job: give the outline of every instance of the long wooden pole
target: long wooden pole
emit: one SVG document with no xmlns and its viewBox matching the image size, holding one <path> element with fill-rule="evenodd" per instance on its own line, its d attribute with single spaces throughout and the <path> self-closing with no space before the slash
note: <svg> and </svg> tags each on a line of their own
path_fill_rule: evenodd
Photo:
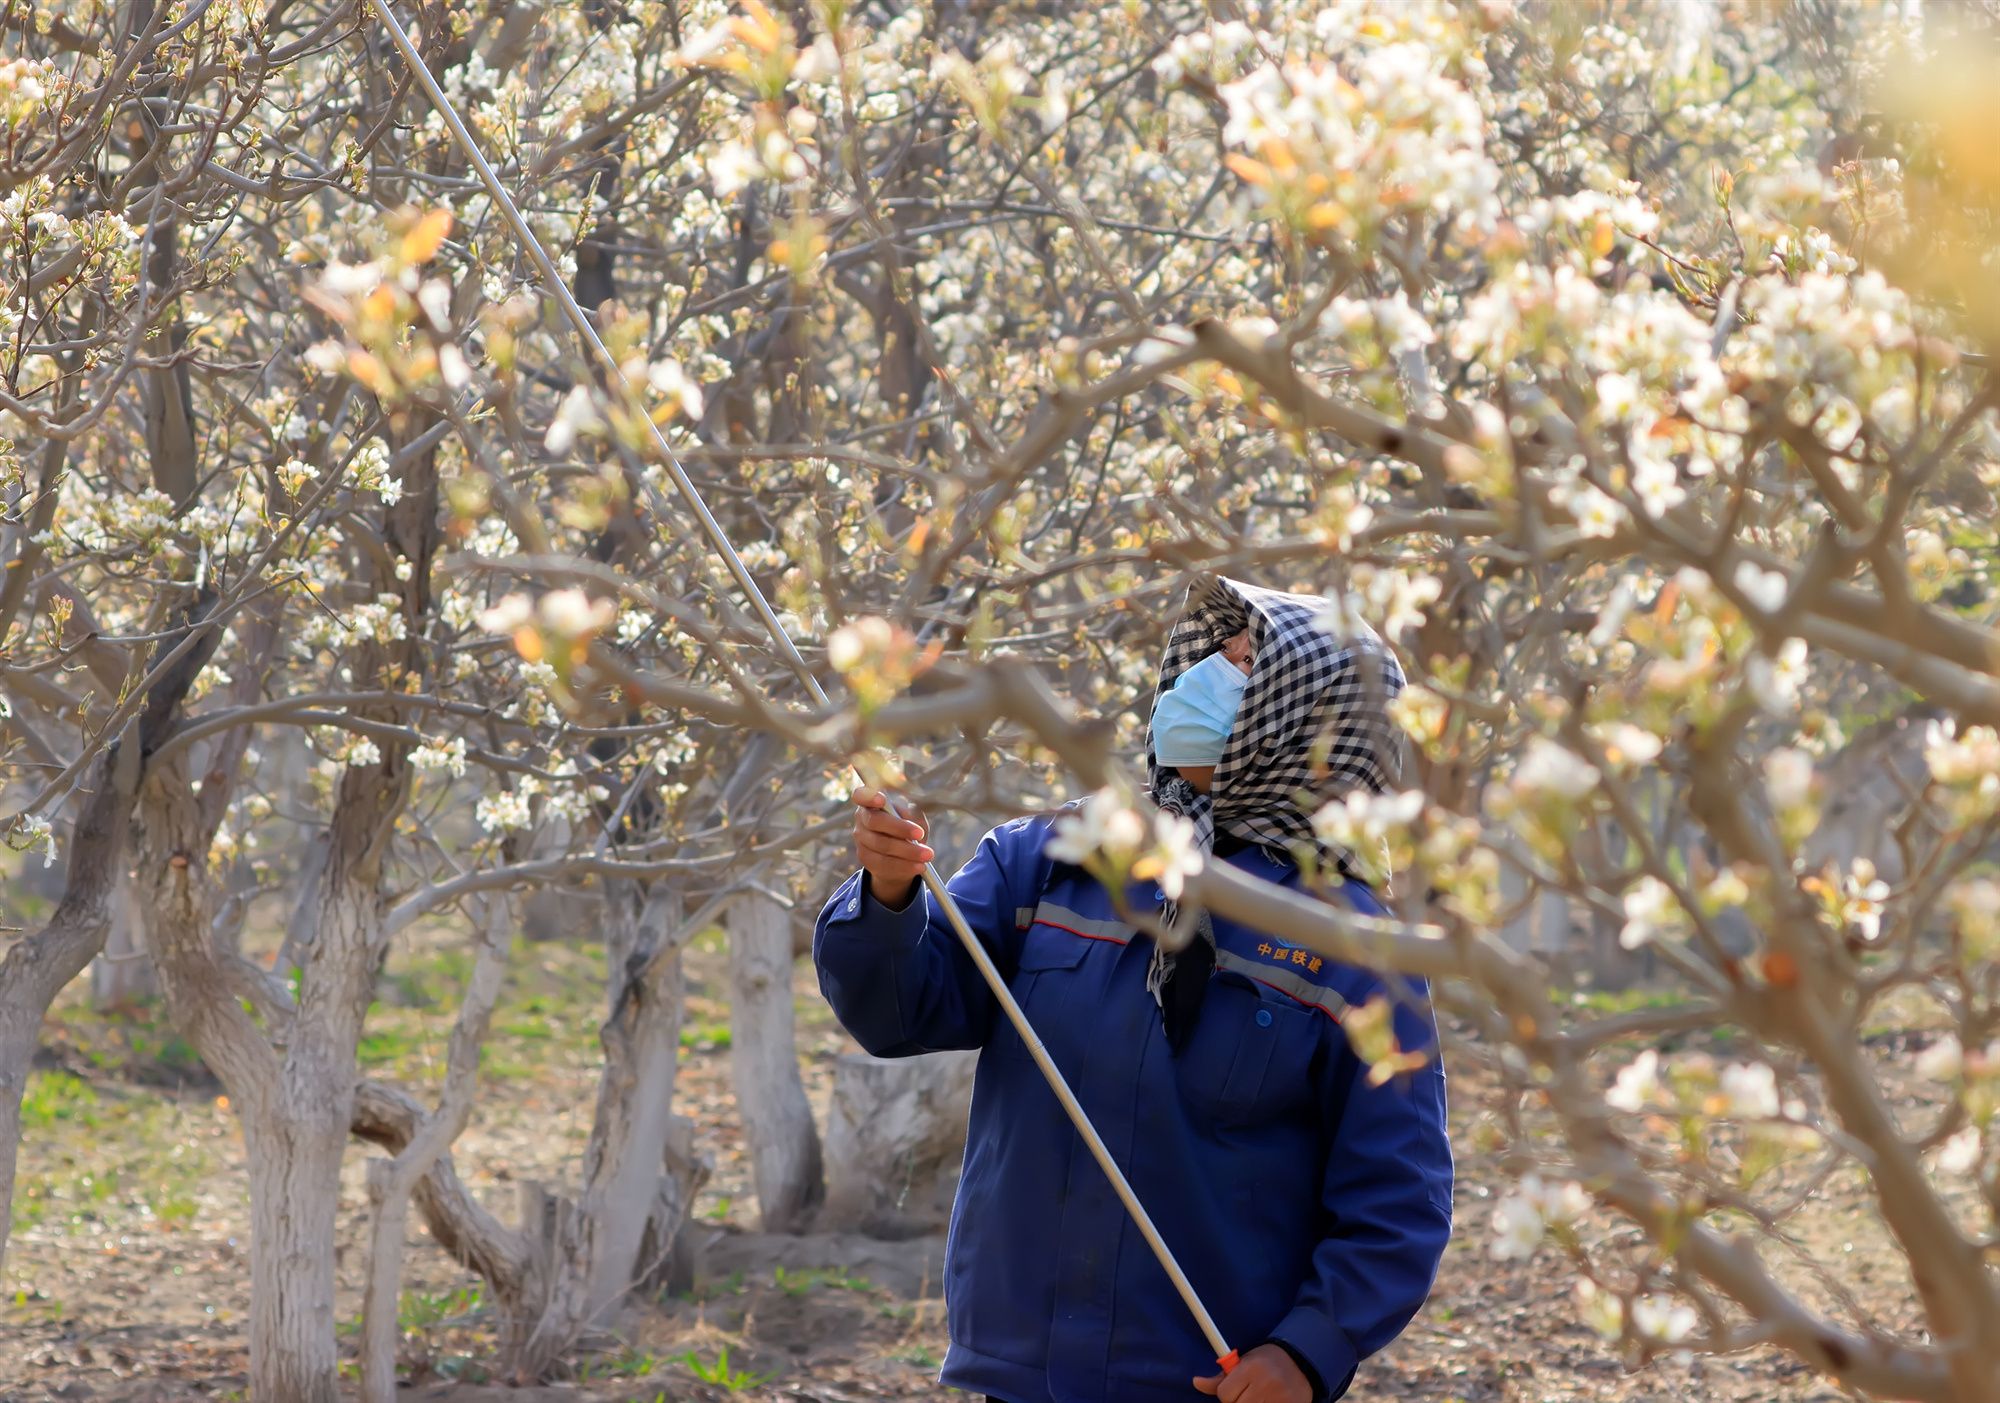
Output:
<svg viewBox="0 0 2000 1403">
<path fill-rule="evenodd" d="M 1122 1203 L 1194 1317 L 1225 1371 L 1234 1367 L 1237 1358 L 1008 987 L 984 945 L 972 930 L 933 863 L 923 868 L 923 881 Z M 375 0 L 374 10 L 411 73 L 445 123 L 503 217 L 538 270 L 546 294 L 554 300 L 586 348 L 612 380 L 630 393 L 632 388 L 591 322 L 405 31 L 384 0 Z M 657 454 L 692 515 L 780 652 L 818 704 L 827 705 L 830 700 L 656 423 L 644 415 Z"/>
</svg>

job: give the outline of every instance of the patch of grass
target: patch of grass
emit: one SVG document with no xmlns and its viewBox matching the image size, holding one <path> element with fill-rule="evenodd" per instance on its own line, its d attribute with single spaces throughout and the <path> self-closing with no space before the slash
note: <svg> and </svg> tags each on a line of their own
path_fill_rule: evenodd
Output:
<svg viewBox="0 0 2000 1403">
<path fill-rule="evenodd" d="M 1681 990 L 1632 988 L 1623 990 L 1595 990 L 1579 991 L 1571 995 L 1572 1005 L 1598 1016 L 1611 1016 L 1646 1010 L 1679 1008 L 1690 1002 L 1690 995 Z"/>
<path fill-rule="evenodd" d="M 64 1303 L 60 1299 L 49 1295 L 39 1289 L 17 1288 L 7 1300 L 8 1313 L 18 1319 L 33 1321 L 40 1323 L 53 1323 L 61 1320 L 65 1313 Z"/>
<path fill-rule="evenodd" d="M 727 1391 L 734 1392 L 758 1387 L 770 1381 L 775 1375 L 768 1373 L 756 1373 L 732 1367 L 728 1348 L 725 1344 L 720 1350 L 717 1359 L 712 1363 L 703 1361 L 692 1349 L 682 1356 L 682 1360 L 693 1374 L 703 1382 L 723 1387 Z M 663 1392 L 660 1397 L 663 1401 L 666 1396 Z"/>
<path fill-rule="evenodd" d="M 31 1073 L 22 1099 L 21 1124 L 24 1131 L 48 1130 L 60 1122 L 73 1122 L 94 1129 L 98 1124 L 102 1101 L 95 1089 L 87 1082 L 67 1071 L 52 1070 Z"/>
<path fill-rule="evenodd" d="M 471 954 L 461 946 L 449 945 L 420 953 L 416 953 L 384 970 L 380 983 L 383 992 L 390 996 L 386 1001 L 413 1008 L 432 1008 L 453 1001 L 468 982 L 473 963 Z"/>
<path fill-rule="evenodd" d="M 148 1205 L 154 1218 L 168 1227 L 184 1227 L 192 1222 L 198 1210 L 196 1200 L 186 1194 L 169 1194 L 148 1200 Z"/>
<path fill-rule="evenodd" d="M 51 1184 L 43 1175 L 22 1175 L 17 1181 L 11 1211 L 12 1230 L 16 1232 L 39 1225 L 48 1217 L 51 1201 Z"/>
<path fill-rule="evenodd" d="M 732 1045 L 733 1035 L 730 1026 L 725 1023 L 706 1023 L 683 1028 L 680 1037 L 680 1046 L 685 1050 L 709 1052 L 729 1049 Z"/>
<path fill-rule="evenodd" d="M 738 1270 L 719 1280 L 704 1278 L 696 1284 L 692 1294 L 697 1301 L 705 1302 L 722 1295 L 740 1295 L 745 1289 L 744 1271 Z"/>
<path fill-rule="evenodd" d="M 928 1347 L 916 1346 L 899 1352 L 891 1356 L 895 1360 L 927 1370 L 933 1370 L 941 1366 L 941 1359 Z"/>
<path fill-rule="evenodd" d="M 114 1198 L 118 1192 L 119 1178 L 116 1169 L 99 1173 L 83 1173 L 75 1179 L 76 1192 L 73 1196 L 80 1201 L 101 1204 Z"/>
<path fill-rule="evenodd" d="M 497 1024 L 494 1031 L 501 1036 L 532 1042 L 546 1042 L 559 1036 L 561 1031 L 559 1023 L 546 1013 L 529 1012 Z"/>
<path fill-rule="evenodd" d="M 482 1080 L 503 1081 L 533 1081 L 541 1069 L 536 1065 L 513 1055 L 511 1050 L 488 1043 L 481 1051 L 480 1072 Z"/>
<path fill-rule="evenodd" d="M 191 1075 L 202 1072 L 203 1066 L 199 1054 L 190 1042 L 169 1028 L 161 1028 L 153 1024 L 136 1025 L 128 1033 L 128 1046 L 133 1059 L 153 1063 L 165 1069 Z"/>
<path fill-rule="evenodd" d="M 802 1296 L 817 1286 L 865 1292 L 875 1291 L 877 1285 L 869 1279 L 843 1270 L 814 1268 L 792 1271 L 780 1266 L 775 1268 L 775 1284 L 779 1289 L 792 1296 Z"/>
<path fill-rule="evenodd" d="M 362 1036 L 357 1047 L 358 1060 L 363 1067 L 400 1067 L 408 1063 L 421 1063 L 425 1048 L 424 1040 L 412 1030 L 401 1025 L 400 1021 L 381 1019 Z"/>
<path fill-rule="evenodd" d="M 483 1287 L 477 1284 L 445 1292 L 405 1291 L 398 1302 L 398 1326 L 404 1333 L 421 1333 L 443 1325 L 456 1323 L 477 1313 L 483 1307 Z"/>
<path fill-rule="evenodd" d="M 616 1354 L 586 1361 L 580 1368 L 577 1377 L 581 1381 L 621 1378 L 635 1378 L 644 1377 L 654 1372 L 660 1362 L 651 1352 L 628 1347 Z"/>
</svg>

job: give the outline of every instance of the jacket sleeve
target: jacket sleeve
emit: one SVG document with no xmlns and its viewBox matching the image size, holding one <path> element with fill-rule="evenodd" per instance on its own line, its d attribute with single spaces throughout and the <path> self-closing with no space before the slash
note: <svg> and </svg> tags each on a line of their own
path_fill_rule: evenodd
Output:
<svg viewBox="0 0 2000 1403">
<path fill-rule="evenodd" d="M 1397 980 L 1395 1030 L 1403 1049 L 1431 1048 L 1434 1054 L 1426 1067 L 1372 1087 L 1361 1060 L 1343 1043 L 1326 1090 L 1333 1131 L 1322 1187 L 1324 1236 L 1314 1254 L 1311 1273 L 1290 1311 L 1269 1337 L 1309 1364 L 1318 1376 L 1320 1399 L 1341 1399 L 1350 1385 L 1359 1362 L 1398 1336 L 1426 1300 L 1450 1234 L 1453 1167 L 1447 1131 L 1444 1073 L 1436 1052 L 1436 1032 L 1422 981 Z M 1385 991 L 1381 981 L 1372 979 L 1354 991 L 1361 999 Z"/>
<path fill-rule="evenodd" d="M 842 1024 L 870 1054 L 887 1058 L 984 1046 L 997 1013 L 993 996 L 932 894 L 922 887 L 900 912 L 884 905 L 871 894 L 865 872 L 857 871 L 836 890 L 817 921 L 812 952 L 821 989 Z M 1013 973 L 1019 950 L 1019 907 L 1033 905 L 1039 892 L 1046 821 L 1021 818 L 988 832 L 972 857 L 946 885 L 969 925 L 1007 977 Z"/>
</svg>

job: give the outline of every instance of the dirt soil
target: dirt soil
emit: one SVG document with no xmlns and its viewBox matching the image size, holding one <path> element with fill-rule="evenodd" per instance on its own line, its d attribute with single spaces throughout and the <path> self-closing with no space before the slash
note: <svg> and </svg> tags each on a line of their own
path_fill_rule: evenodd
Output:
<svg viewBox="0 0 2000 1403">
<path fill-rule="evenodd" d="M 0 1400 L 218 1400 L 244 1397 L 249 1271 L 242 1141 L 224 1095 L 150 1008 L 110 1017 L 89 1012 L 76 990 L 51 1015 L 45 1061 L 29 1089 L 11 1246 L 0 1284 Z M 489 1380 L 492 1334 L 474 1279 L 432 1247 L 413 1220 L 402 1313 L 406 1397 L 444 1403 L 570 1401 L 951 1399 L 934 1381 L 945 1340 L 937 1282 L 940 1242 L 759 1238 L 730 1088 L 724 959 L 711 942 L 690 956 L 693 992 L 678 1099 L 716 1163 L 696 1210 L 703 1262 L 692 1293 L 638 1304 L 599 1351 L 575 1359 L 573 1380 L 534 1390 L 498 1389 Z M 1827 1403 L 1850 1396 L 1772 1350 L 1709 1360 L 1658 1358 L 1634 1372 L 1578 1320 L 1568 1270 L 1552 1250 L 1525 1264 L 1495 1262 L 1487 1253 L 1493 1194 L 1503 1177 L 1482 1125 L 1489 1090 L 1474 1071 L 1458 1071 L 1453 1084 L 1459 1231 L 1430 1304 L 1399 1342 L 1365 1365 L 1350 1397 L 1453 1403 L 1771 1403 Z M 594 1092 L 599 965 L 588 947 L 522 944 L 487 1052 L 482 1109 L 455 1151 L 461 1174 L 507 1218 L 520 1180 L 575 1180 Z M 465 965 L 445 934 L 393 961 L 362 1052 L 368 1073 L 434 1085 Z M 1855 1177 L 1826 1182 L 1798 1236 L 1814 1255 L 1834 1255 L 1888 1325 L 1913 1324 L 1907 1282 Z M 343 1181 L 337 1329 L 349 1352 L 358 1326 L 365 1240 L 362 1146 L 354 1147 Z M 810 1088 L 823 1111 L 833 1055 L 847 1045 L 801 969 L 801 1046 Z M 1604 1238 L 1622 1230 L 1609 1219 L 1587 1229 Z"/>
</svg>

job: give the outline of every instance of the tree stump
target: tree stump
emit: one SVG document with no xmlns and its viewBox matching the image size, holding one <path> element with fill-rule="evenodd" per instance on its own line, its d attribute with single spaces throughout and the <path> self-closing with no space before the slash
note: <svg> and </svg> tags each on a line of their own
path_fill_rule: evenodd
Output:
<svg viewBox="0 0 2000 1403">
<path fill-rule="evenodd" d="M 977 1053 L 956 1052 L 901 1059 L 881 1059 L 854 1052 L 836 1058 L 825 1146 L 827 1198 L 819 1220 L 820 1231 L 856 1231 L 893 1240 L 944 1230 L 960 1172 Z"/>
</svg>

